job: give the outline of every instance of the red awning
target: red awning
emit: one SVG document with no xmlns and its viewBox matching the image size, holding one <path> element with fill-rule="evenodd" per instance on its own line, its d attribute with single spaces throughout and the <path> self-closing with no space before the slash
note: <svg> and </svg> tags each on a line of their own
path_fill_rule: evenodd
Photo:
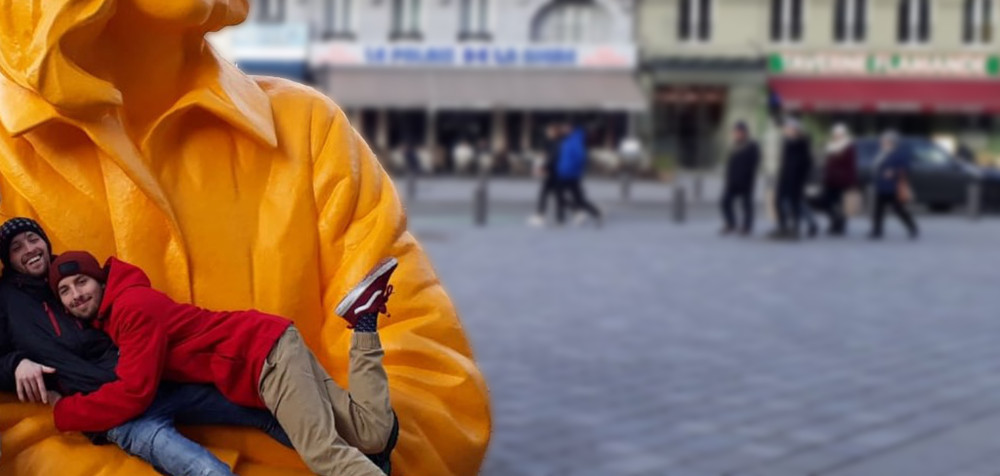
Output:
<svg viewBox="0 0 1000 476">
<path fill-rule="evenodd" d="M 939 80 L 796 78 L 772 78 L 770 84 L 785 108 L 796 110 L 826 110 L 979 113 L 1000 113 L 1000 80 Z"/>
</svg>

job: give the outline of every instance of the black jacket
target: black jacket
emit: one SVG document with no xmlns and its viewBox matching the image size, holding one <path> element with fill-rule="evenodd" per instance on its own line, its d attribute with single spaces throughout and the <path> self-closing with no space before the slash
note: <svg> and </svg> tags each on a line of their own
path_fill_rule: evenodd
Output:
<svg viewBox="0 0 1000 476">
<path fill-rule="evenodd" d="M 108 335 L 101 331 L 85 325 L 73 317 L 67 314 L 45 281 L 5 269 L 0 280 L 0 388 L 11 392 L 15 387 L 14 371 L 22 359 L 27 358 L 37 363 L 55 368 L 57 373 L 47 376 L 47 386 L 64 394 L 93 392 L 103 384 L 117 379 L 115 371 L 119 352 Z"/>
<path fill-rule="evenodd" d="M 810 141 L 807 137 L 803 136 L 793 139 L 786 139 L 783 144 L 778 182 L 779 188 L 787 190 L 803 190 L 809 179 L 813 165 L 813 158 Z"/>
<path fill-rule="evenodd" d="M 760 152 L 758 144 L 751 140 L 747 141 L 734 147 L 728 160 L 726 174 L 726 186 L 727 190 L 735 192 L 748 192 L 753 190 L 760 161 Z"/>
<path fill-rule="evenodd" d="M 562 140 L 558 139 L 549 139 L 545 145 L 545 158 L 544 169 L 546 173 L 546 179 L 554 181 L 558 176 L 558 169 L 561 152 Z"/>
</svg>

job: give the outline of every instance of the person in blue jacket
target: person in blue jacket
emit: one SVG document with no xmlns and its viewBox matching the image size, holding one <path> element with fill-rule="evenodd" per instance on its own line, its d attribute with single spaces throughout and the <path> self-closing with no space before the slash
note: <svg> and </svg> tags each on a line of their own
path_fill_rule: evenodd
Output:
<svg viewBox="0 0 1000 476">
<path fill-rule="evenodd" d="M 582 183 L 586 168 L 588 155 L 587 146 L 587 130 L 582 127 L 577 127 L 567 134 L 561 145 L 557 170 L 560 191 L 557 195 L 558 199 L 557 220 L 560 224 L 564 223 L 567 200 L 577 211 L 576 223 L 581 224 L 586 220 L 586 213 L 593 217 L 598 226 L 601 226 L 602 214 L 586 197 Z"/>
<path fill-rule="evenodd" d="M 872 229 L 869 237 L 876 240 L 882 238 L 883 230 L 883 224 L 886 208 L 890 208 L 899 218 L 907 229 L 911 239 L 916 239 L 919 235 L 919 229 L 913 217 L 907 209 L 906 203 L 911 199 L 908 178 L 910 163 L 906 153 L 899 145 L 899 135 L 894 131 L 889 131 L 883 134 L 881 141 L 881 151 L 875 162 L 874 178 L 875 198 Z"/>
</svg>

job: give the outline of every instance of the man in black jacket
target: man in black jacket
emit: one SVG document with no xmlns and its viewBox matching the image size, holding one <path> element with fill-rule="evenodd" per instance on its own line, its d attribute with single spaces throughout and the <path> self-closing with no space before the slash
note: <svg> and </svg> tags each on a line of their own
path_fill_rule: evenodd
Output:
<svg viewBox="0 0 1000 476">
<path fill-rule="evenodd" d="M 769 235 L 774 239 L 798 239 L 800 223 L 804 220 L 808 222 L 810 236 L 815 236 L 816 228 L 805 202 L 805 190 L 812 172 L 813 158 L 809 137 L 802 131 L 800 123 L 794 119 L 787 119 L 785 125 L 777 189 L 775 206 L 778 217 L 778 228 Z"/>
<path fill-rule="evenodd" d="M 760 161 L 760 151 L 757 143 L 750 138 L 748 127 L 744 122 L 740 121 L 735 126 L 733 132 L 734 144 L 727 164 L 725 185 L 721 204 L 725 225 L 721 234 L 728 235 L 737 231 L 737 224 L 734 209 L 735 202 L 739 202 L 743 212 L 742 221 L 738 231 L 743 236 L 747 236 L 752 233 L 754 210 L 753 198 L 757 173 Z"/>
<path fill-rule="evenodd" d="M 117 379 L 114 370 L 117 361 L 117 350 L 105 333 L 83 325 L 65 313 L 62 306 L 52 293 L 44 278 L 48 270 L 49 250 L 48 239 L 37 223 L 27 219 L 12 219 L 0 227 L 0 259 L 5 267 L 0 278 L 0 389 L 15 390 L 21 401 L 48 403 L 48 389 L 55 389 L 64 394 L 94 391 L 102 384 Z M 11 261 L 12 251 L 16 261 Z M 46 366 L 35 361 L 44 361 Z"/>
<path fill-rule="evenodd" d="M 549 124 L 546 128 L 546 137 L 544 162 L 540 173 L 542 180 L 537 206 L 536 214 L 529 218 L 529 225 L 539 227 L 545 226 L 545 219 L 549 197 L 559 200 L 560 189 L 557 170 L 563 137 L 561 124 L 556 122 Z"/>
<path fill-rule="evenodd" d="M 117 364 L 118 351 L 107 334 L 84 324 L 67 314 L 45 280 L 52 257 L 50 242 L 42 229 L 35 221 L 25 218 L 13 218 L 0 226 L 0 260 L 4 265 L 0 286 L 0 390 L 17 391 L 19 400 L 54 404 L 62 394 L 89 393 L 118 378 L 114 371 Z M 258 427 L 282 443 L 290 446 L 286 435 L 273 417 L 266 411 L 241 407 L 230 402 L 212 385 L 179 385 L 164 381 L 153 403 L 144 415 L 100 435 L 88 435 L 95 442 L 111 441 L 132 454 L 145 460 L 165 474 L 231 474 L 228 467 L 203 448 L 177 432 L 173 424 L 223 424 Z"/>
</svg>

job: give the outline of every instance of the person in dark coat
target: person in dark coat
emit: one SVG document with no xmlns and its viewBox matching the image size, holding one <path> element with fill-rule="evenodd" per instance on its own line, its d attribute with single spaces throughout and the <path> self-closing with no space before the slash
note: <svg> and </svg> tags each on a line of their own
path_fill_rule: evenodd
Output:
<svg viewBox="0 0 1000 476">
<path fill-rule="evenodd" d="M 876 158 L 874 176 L 875 199 L 873 215 L 873 223 L 870 239 L 882 239 L 884 214 L 887 207 L 891 208 L 907 228 L 911 239 L 916 239 L 919 234 L 918 226 L 904 203 L 910 200 L 909 191 L 908 175 L 910 166 L 909 159 L 904 151 L 898 146 L 899 140 L 898 135 L 893 130 L 882 135 L 882 149 L 880 155 Z"/>
<path fill-rule="evenodd" d="M 842 124 L 838 124 L 833 128 L 831 140 L 826 149 L 826 158 L 823 175 L 823 186 L 821 194 L 816 202 L 817 208 L 825 212 L 829 217 L 830 222 L 828 232 L 831 236 L 843 236 L 846 232 L 847 222 L 843 204 L 845 192 L 856 186 L 857 180 L 857 159 L 854 143 L 846 126 Z"/>
<path fill-rule="evenodd" d="M 721 205 L 725 224 L 721 234 L 726 235 L 737 232 L 737 222 L 734 211 L 735 202 L 739 202 L 742 210 L 742 221 L 738 228 L 739 233 L 745 237 L 752 233 L 754 214 L 753 198 L 757 174 L 760 162 L 760 150 L 758 144 L 751 139 L 747 125 L 741 121 L 735 125 L 733 132 L 733 146 L 727 164 L 725 185 Z"/>
<path fill-rule="evenodd" d="M 793 119 L 788 119 L 785 124 L 784 133 L 785 137 L 782 148 L 775 206 L 778 217 L 778 228 L 769 235 L 774 239 L 799 239 L 800 222 L 807 221 L 809 226 L 809 236 L 815 236 L 817 226 L 812 221 L 805 199 L 805 190 L 812 172 L 813 160 L 810 139 L 802 130 L 800 123 Z"/>
<path fill-rule="evenodd" d="M 539 173 L 542 177 L 541 187 L 536 210 L 536 214 L 529 218 L 529 226 L 544 227 L 548 201 L 550 197 L 558 200 L 559 189 L 558 170 L 562 139 L 562 126 L 558 123 L 551 123 L 546 129 L 546 138 L 544 162 Z"/>
</svg>

